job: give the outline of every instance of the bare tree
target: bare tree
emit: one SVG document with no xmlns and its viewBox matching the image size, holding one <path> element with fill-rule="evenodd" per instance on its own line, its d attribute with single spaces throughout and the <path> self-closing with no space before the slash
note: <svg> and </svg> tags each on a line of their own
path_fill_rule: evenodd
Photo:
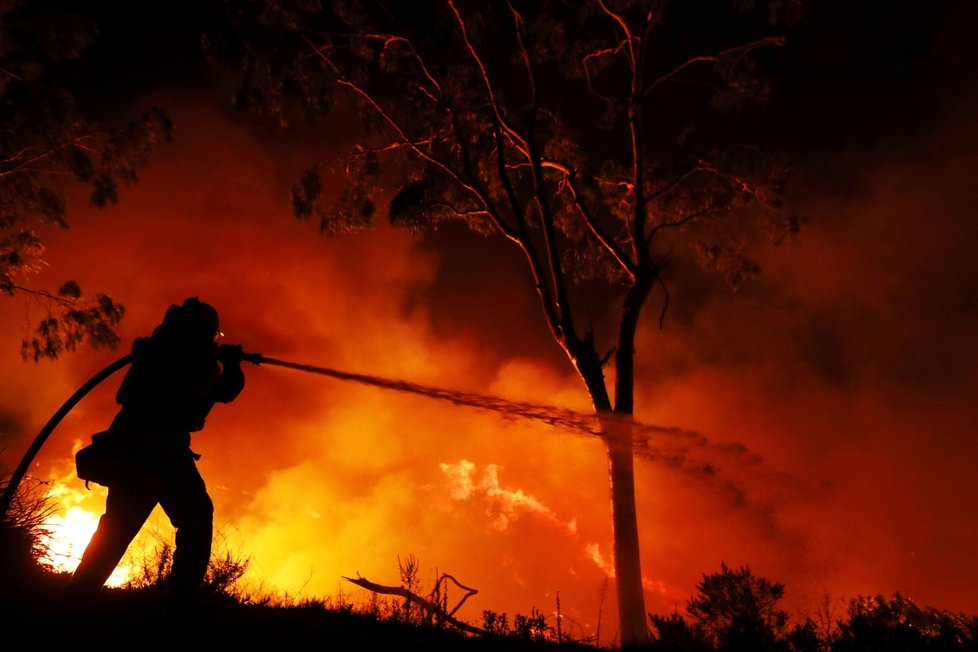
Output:
<svg viewBox="0 0 978 652">
<path fill-rule="evenodd" d="M 259 1 L 230 4 L 230 30 L 210 37 L 211 52 L 230 59 L 242 75 L 235 103 L 289 121 L 302 111 L 306 116 L 345 115 L 353 105 L 363 129 L 355 147 L 337 162 L 346 182 L 338 197 L 324 191 L 323 166 L 306 171 L 292 192 L 297 217 L 317 217 L 325 234 L 368 227 L 386 197 L 390 222 L 419 230 L 446 220 L 460 220 L 474 230 L 504 238 L 522 253 L 550 333 L 582 380 L 603 427 L 610 469 L 616 583 L 623 644 L 647 639 L 634 486 L 632 426 L 636 335 L 645 304 L 656 302 L 660 326 L 669 303 L 670 264 L 676 257 L 694 258 L 735 285 L 761 271 L 747 250 L 759 235 L 778 242 L 798 231 L 798 220 L 781 207 L 787 168 L 777 157 L 753 144 L 744 111 L 759 107 L 771 89 L 757 71 L 784 40 L 773 31 L 796 3 L 671 3 L 660 0 L 594 0 L 587 2 L 501 0 L 482 2 L 456 0 L 428 3 Z M 614 299 L 608 332 L 597 332 L 582 300 L 585 284 Z M 613 394 L 604 373 L 613 364 Z"/>
</svg>

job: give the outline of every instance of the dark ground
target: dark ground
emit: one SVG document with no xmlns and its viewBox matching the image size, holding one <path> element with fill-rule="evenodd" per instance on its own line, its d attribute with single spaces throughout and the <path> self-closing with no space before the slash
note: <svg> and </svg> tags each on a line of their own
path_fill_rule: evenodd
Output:
<svg viewBox="0 0 978 652">
<path fill-rule="evenodd" d="M 0 641 L 21 641 L 20 647 L 50 649 L 52 645 L 63 643 L 88 649 L 92 646 L 175 646 L 197 644 L 254 649 L 258 646 L 317 648 L 332 650 L 544 650 L 557 648 L 556 643 L 526 641 L 513 637 L 478 637 L 466 635 L 450 629 L 393 622 L 345 609 L 328 609 L 319 603 L 297 606 L 273 606 L 239 603 L 225 596 L 207 595 L 191 603 L 175 602 L 164 592 L 152 589 L 131 590 L 104 589 L 97 594 L 73 595 L 66 589 L 66 578 L 54 576 L 26 588 L 13 589 L 10 582 L 0 584 Z M 595 650 L 590 646 L 564 643 L 561 650 Z"/>
</svg>

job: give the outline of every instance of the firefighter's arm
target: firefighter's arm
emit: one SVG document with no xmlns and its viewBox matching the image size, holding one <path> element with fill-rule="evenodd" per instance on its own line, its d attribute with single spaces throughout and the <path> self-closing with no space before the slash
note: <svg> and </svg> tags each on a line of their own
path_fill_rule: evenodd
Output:
<svg viewBox="0 0 978 652">
<path fill-rule="evenodd" d="M 244 375 L 240 365 L 244 354 L 241 346 L 235 345 L 221 345 L 218 349 L 218 358 L 222 364 L 222 372 L 214 393 L 213 399 L 217 402 L 227 403 L 233 401 L 241 392 L 245 383 Z"/>
</svg>

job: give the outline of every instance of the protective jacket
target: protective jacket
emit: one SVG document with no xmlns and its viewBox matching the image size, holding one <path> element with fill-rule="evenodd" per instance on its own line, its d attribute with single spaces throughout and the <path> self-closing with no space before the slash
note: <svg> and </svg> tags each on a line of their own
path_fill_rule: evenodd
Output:
<svg viewBox="0 0 978 652">
<path fill-rule="evenodd" d="M 161 470 L 196 456 L 190 450 L 190 433 L 201 430 L 211 409 L 216 402 L 228 403 L 236 398 L 244 387 L 244 376 L 237 361 L 221 366 L 218 356 L 218 346 L 211 342 L 194 344 L 158 331 L 152 337 L 136 339 L 132 348 L 132 363 L 117 393 L 117 401 L 122 407 L 109 428 L 110 437 L 132 462 L 144 466 L 148 464 Z"/>
</svg>

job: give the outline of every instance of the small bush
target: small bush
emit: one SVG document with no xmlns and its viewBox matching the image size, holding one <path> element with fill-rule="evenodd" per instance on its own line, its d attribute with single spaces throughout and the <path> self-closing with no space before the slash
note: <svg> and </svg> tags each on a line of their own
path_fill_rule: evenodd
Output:
<svg viewBox="0 0 978 652">
<path fill-rule="evenodd" d="M 42 482 L 24 482 L 19 485 L 10 505 L 0 524 L 0 574 L 7 588 L 23 587 L 27 583 L 43 575 L 46 571 L 41 567 L 39 562 L 48 552 L 45 541 L 49 532 L 44 526 L 45 521 L 56 511 L 56 505 L 42 488 Z M 6 491 L 8 480 L 0 483 L 0 492 Z"/>
<path fill-rule="evenodd" d="M 697 624 L 688 622 L 678 613 L 674 613 L 667 616 L 650 614 L 650 619 L 655 633 L 650 648 L 657 652 L 711 652 L 714 648 L 703 629 Z"/>
<path fill-rule="evenodd" d="M 881 596 L 861 597 L 850 601 L 848 620 L 840 623 L 831 643 L 832 652 L 903 650 L 910 652 L 922 652 L 952 650 L 974 650 L 978 644 L 978 618 L 917 605 L 911 600 L 898 593 L 889 600 Z"/>
<path fill-rule="evenodd" d="M 217 551 L 213 551 L 206 572 L 202 589 L 211 593 L 231 598 L 243 603 L 251 603 L 256 602 L 241 589 L 240 583 L 250 564 L 250 558 L 241 556 L 230 548 L 220 533 L 217 538 L 225 542 Z M 157 535 L 157 544 L 152 551 L 133 561 L 129 578 L 125 585 L 126 589 L 161 589 L 167 587 L 172 573 L 174 546 L 169 540 Z M 269 602 L 267 597 L 261 601 Z"/>
</svg>

